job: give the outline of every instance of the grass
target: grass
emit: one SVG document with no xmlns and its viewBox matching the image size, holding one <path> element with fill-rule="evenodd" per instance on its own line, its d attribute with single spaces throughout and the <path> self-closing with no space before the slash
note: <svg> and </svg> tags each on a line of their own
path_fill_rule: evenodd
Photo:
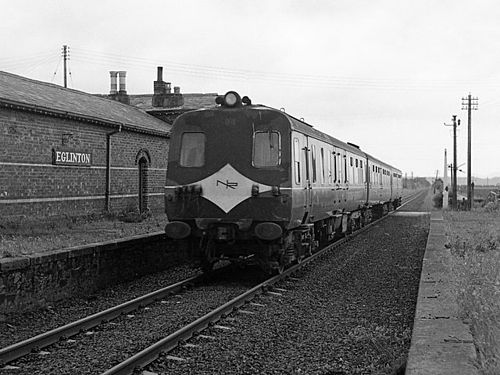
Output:
<svg viewBox="0 0 500 375">
<path fill-rule="evenodd" d="M 5 219 L 0 220 L 0 258 L 24 256 L 81 245 L 128 237 L 136 235 L 163 231 L 167 220 L 165 214 L 143 216 L 128 212 L 117 215 L 98 215 L 94 214 L 85 216 L 61 216 L 35 220 L 27 218 Z"/>
<path fill-rule="evenodd" d="M 500 375 L 500 205 L 496 203 L 491 203 L 482 208 L 476 208 L 469 212 L 465 211 L 453 212 L 447 210 L 444 214 L 447 226 L 447 234 L 452 256 L 452 268 L 456 282 L 456 290 L 457 298 L 463 319 L 470 325 L 481 368 L 482 375 Z"/>
</svg>

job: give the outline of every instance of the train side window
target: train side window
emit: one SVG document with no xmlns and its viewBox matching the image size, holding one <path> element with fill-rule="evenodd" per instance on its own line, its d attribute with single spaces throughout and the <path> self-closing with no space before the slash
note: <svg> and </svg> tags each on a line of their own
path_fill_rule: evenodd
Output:
<svg viewBox="0 0 500 375">
<path fill-rule="evenodd" d="M 337 182 L 337 155 L 335 151 L 333 151 L 332 153 L 333 161 L 332 159 L 333 165 L 333 181 L 334 183 Z"/>
<path fill-rule="evenodd" d="M 322 146 L 320 150 L 321 164 L 321 183 L 324 183 L 325 181 L 325 165 L 324 150 Z"/>
<path fill-rule="evenodd" d="M 182 134 L 181 140 L 180 157 L 180 165 L 184 167 L 202 167 L 205 163 L 205 134 L 201 132 L 188 132 Z"/>
<path fill-rule="evenodd" d="M 312 145 L 311 148 L 311 152 L 312 176 L 312 182 L 316 182 L 317 180 L 317 174 L 316 155 L 316 149 L 315 145 Z"/>
<path fill-rule="evenodd" d="M 328 173 L 329 177 L 328 182 L 330 185 L 334 182 L 334 160 L 334 154 L 333 152 L 329 152 L 328 165 Z"/>
<path fill-rule="evenodd" d="M 347 156 L 344 155 L 344 171 L 343 169 L 344 175 L 344 183 L 347 183 L 348 181 L 348 177 Z"/>
<path fill-rule="evenodd" d="M 253 161 L 253 165 L 258 168 L 273 167 L 279 165 L 281 161 L 281 146 L 280 133 L 276 131 L 271 130 L 267 131 L 258 131 L 254 133 Z"/>
<path fill-rule="evenodd" d="M 300 161 L 301 154 L 300 151 L 300 146 L 299 139 L 295 138 L 294 139 L 294 146 L 293 144 L 294 150 L 294 168 L 295 180 L 296 184 L 300 184 L 301 182 L 301 173 L 300 166 L 301 168 Z"/>
</svg>

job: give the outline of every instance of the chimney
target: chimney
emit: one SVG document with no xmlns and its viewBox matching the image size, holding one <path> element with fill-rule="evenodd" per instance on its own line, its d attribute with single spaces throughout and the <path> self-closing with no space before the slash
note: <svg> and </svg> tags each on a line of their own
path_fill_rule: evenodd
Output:
<svg viewBox="0 0 500 375">
<path fill-rule="evenodd" d="M 130 99 L 126 91 L 126 85 L 125 81 L 126 75 L 126 71 L 110 71 L 111 82 L 111 86 L 110 93 L 108 96 L 110 99 L 118 101 L 125 104 L 130 104 Z M 117 76 L 119 79 L 119 90 L 117 90 Z"/>
<path fill-rule="evenodd" d="M 117 92 L 117 76 L 118 72 L 116 71 L 110 71 L 111 84 L 110 91 L 110 95 L 116 94 Z"/>
<path fill-rule="evenodd" d="M 118 73 L 117 71 L 119 78 L 119 92 L 122 93 L 126 94 L 126 71 L 119 71 Z"/>
<path fill-rule="evenodd" d="M 180 93 L 180 87 L 174 87 L 174 93 L 172 93 L 171 84 L 170 82 L 163 82 L 163 67 L 159 66 L 157 68 L 157 79 L 154 83 L 154 91 L 152 99 L 152 106 L 158 108 L 171 108 L 180 107 L 184 104 L 183 97 Z"/>
<path fill-rule="evenodd" d="M 157 80 L 153 82 L 154 86 L 154 95 L 162 95 L 166 93 L 166 84 L 163 80 L 163 67 L 158 66 L 157 69 Z"/>
</svg>

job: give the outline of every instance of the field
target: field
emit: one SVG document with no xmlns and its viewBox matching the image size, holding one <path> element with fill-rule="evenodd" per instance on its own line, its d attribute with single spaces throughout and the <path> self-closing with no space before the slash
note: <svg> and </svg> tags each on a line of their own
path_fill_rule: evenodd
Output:
<svg viewBox="0 0 500 375">
<path fill-rule="evenodd" d="M 483 375 L 500 375 L 500 205 L 496 203 L 491 203 L 482 208 L 476 208 L 470 212 L 464 211 L 454 212 L 445 210 L 446 231 L 452 256 L 452 268 L 456 282 L 457 299 L 464 321 L 470 325 Z"/>
</svg>

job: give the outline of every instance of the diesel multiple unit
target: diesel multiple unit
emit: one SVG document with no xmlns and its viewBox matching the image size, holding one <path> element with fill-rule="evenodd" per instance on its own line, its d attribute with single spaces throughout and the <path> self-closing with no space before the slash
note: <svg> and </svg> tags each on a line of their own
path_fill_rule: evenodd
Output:
<svg viewBox="0 0 500 375">
<path fill-rule="evenodd" d="M 241 98 L 236 92 L 232 91 L 217 98 L 217 107 L 188 112 L 178 117 L 173 125 L 171 136 L 165 193 L 165 206 L 169 222 L 165 228 L 167 237 L 185 242 L 200 256 L 205 270 L 210 269 L 216 261 L 223 259 L 244 262 L 258 262 L 267 272 L 280 272 L 291 263 L 299 262 L 319 245 L 363 226 L 400 204 L 402 187 L 401 171 L 369 155 L 353 144 L 343 142 L 322 132 L 282 111 L 262 105 L 253 105 L 248 97 Z"/>
</svg>

